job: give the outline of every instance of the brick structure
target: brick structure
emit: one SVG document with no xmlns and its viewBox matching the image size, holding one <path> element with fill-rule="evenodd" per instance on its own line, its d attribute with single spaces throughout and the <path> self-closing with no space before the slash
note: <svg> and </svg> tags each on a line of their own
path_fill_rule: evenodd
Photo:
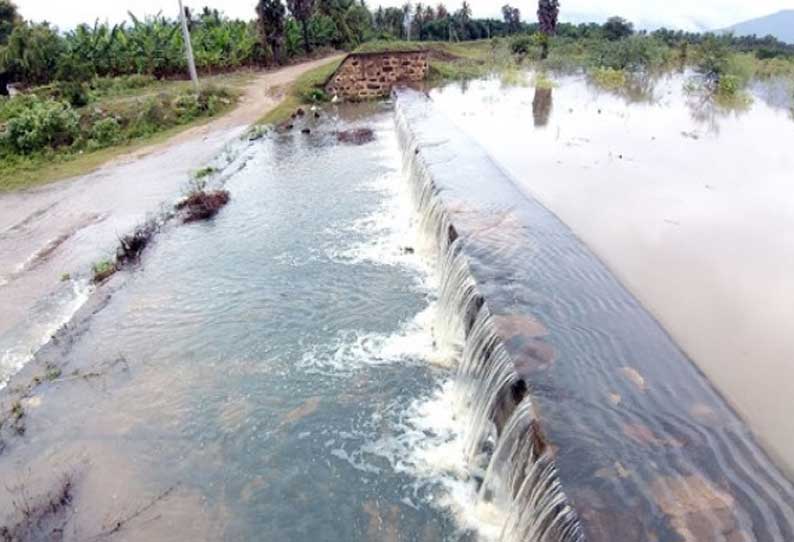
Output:
<svg viewBox="0 0 794 542">
<path fill-rule="evenodd" d="M 357 101 L 380 98 L 389 96 L 393 87 L 397 84 L 423 81 L 427 77 L 428 67 L 428 52 L 424 51 L 368 53 L 355 53 L 348 55 L 334 74 L 330 77 L 325 86 L 326 92 L 345 100 Z"/>
</svg>

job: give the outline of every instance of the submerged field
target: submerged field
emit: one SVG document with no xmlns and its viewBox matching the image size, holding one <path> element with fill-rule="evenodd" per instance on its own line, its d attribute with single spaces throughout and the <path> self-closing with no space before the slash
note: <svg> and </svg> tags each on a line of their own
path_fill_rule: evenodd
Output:
<svg viewBox="0 0 794 542">
<path fill-rule="evenodd" d="M 685 91 L 693 74 L 669 74 L 647 79 L 637 86 L 605 90 L 586 76 L 546 75 L 554 83 L 543 89 L 532 85 L 533 73 L 525 74 L 526 86 L 508 86 L 498 79 L 445 87 L 433 93 L 434 103 L 480 143 L 508 170 L 523 190 L 552 210 L 598 253 L 629 288 L 655 314 L 682 347 L 737 408 L 790 471 L 794 466 L 794 424 L 784 413 L 794 345 L 786 330 L 794 317 L 794 294 L 786 271 L 794 265 L 794 252 L 787 232 L 794 226 L 794 208 L 786 196 L 794 163 L 789 144 L 794 138 L 794 120 L 789 115 L 794 99 L 789 80 L 756 82 L 745 103 L 727 106 L 699 94 Z"/>
</svg>

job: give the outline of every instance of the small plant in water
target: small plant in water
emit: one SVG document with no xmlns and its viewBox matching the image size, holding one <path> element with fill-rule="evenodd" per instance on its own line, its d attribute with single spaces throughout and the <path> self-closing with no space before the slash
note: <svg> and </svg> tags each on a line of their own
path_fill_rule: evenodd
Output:
<svg viewBox="0 0 794 542">
<path fill-rule="evenodd" d="M 93 282 L 96 284 L 100 283 L 106 280 L 111 276 L 116 273 L 117 267 L 115 263 L 109 260 L 103 260 L 93 265 Z"/>
<path fill-rule="evenodd" d="M 556 85 L 554 81 L 549 77 L 547 73 L 543 72 L 537 72 L 533 79 L 533 84 L 535 88 L 542 89 L 553 89 Z"/>
<path fill-rule="evenodd" d="M 216 168 L 212 166 L 208 166 L 197 170 L 194 174 L 194 178 L 198 180 L 203 179 L 212 175 L 217 172 Z"/>
</svg>

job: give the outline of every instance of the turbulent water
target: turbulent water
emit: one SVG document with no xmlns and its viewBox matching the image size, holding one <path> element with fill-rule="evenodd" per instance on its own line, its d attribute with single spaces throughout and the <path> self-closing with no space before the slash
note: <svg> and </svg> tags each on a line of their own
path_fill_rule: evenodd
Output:
<svg viewBox="0 0 794 542">
<path fill-rule="evenodd" d="M 22 400 L 24 433 L 0 432 L 0 479 L 9 481 L 0 492 L 0 526 L 18 513 L 19 491 L 34 501 L 68 475 L 74 482 L 73 506 L 59 531 L 66 540 L 87 540 L 112 531 L 114 538 L 137 540 L 441 541 L 568 542 L 611 540 L 786 541 L 793 537 L 792 486 L 758 446 L 749 431 L 646 311 L 560 221 L 518 189 L 484 150 L 462 134 L 425 96 L 401 93 L 396 105 L 343 107 L 311 124 L 311 133 L 278 133 L 237 145 L 225 170 L 211 181 L 231 191 L 231 202 L 212 222 L 166 227 L 137 266 L 91 295 L 98 302 L 38 357 L 49 373 Z M 337 130 L 373 127 L 375 141 L 364 145 L 340 144 Z M 22 372 L 6 394 L 32 375 Z"/>
<path fill-rule="evenodd" d="M 465 262 L 430 232 L 440 214 L 424 216 L 404 165 L 392 111 L 363 108 L 342 111 L 341 118 L 318 124 L 311 136 L 297 133 L 270 136 L 237 149 L 240 159 L 222 175 L 233 201 L 212 223 L 168 227 L 110 299 L 95 310 L 87 325 L 52 354 L 63 375 L 24 399 L 26 427 L 24 436 L 6 436 L 6 449 L 0 457 L 0 479 L 13 481 L 0 497 L 3 510 L 13 511 L 14 488 L 24 484 L 35 498 L 67 473 L 76 477 L 75 512 L 68 521 L 67 539 L 81 540 L 101 532 L 161 495 L 166 494 L 123 535 L 130 539 L 434 540 L 460 539 L 517 540 L 520 529 L 550 529 L 550 525 L 530 525 L 514 500 L 534 500 L 536 507 L 555 506 L 555 488 L 537 492 L 530 481 L 554 476 L 538 450 L 520 436 L 531 422 L 525 401 L 498 441 L 486 418 L 490 389 L 484 389 L 475 403 L 465 400 L 478 374 L 460 362 L 480 355 L 481 347 L 463 338 L 474 331 L 458 311 L 470 303 L 457 281 L 466 281 Z M 376 142 L 362 146 L 339 145 L 333 130 L 364 125 L 375 127 Z M 489 467 L 490 454 L 502 459 Z"/>
</svg>

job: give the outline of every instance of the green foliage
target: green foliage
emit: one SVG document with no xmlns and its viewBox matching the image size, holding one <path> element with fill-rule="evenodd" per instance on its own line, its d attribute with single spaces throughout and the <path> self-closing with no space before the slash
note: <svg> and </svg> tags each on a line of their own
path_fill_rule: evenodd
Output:
<svg viewBox="0 0 794 542">
<path fill-rule="evenodd" d="M 5 44 L 12 32 L 15 25 L 19 23 L 20 21 L 16 5 L 10 0 L 0 0 L 0 45 Z"/>
<path fill-rule="evenodd" d="M 63 42 L 55 30 L 46 23 L 42 24 L 23 23 L 16 25 L 8 38 L 8 42 L 0 55 L 0 71 L 5 71 L 15 80 L 36 84 L 49 82 L 58 69 L 58 64 L 63 48 Z"/>
<path fill-rule="evenodd" d="M 599 67 L 592 70 L 589 75 L 591 81 L 601 88 L 608 90 L 616 90 L 626 86 L 628 79 L 627 75 L 625 71 L 616 69 L 609 67 Z"/>
<path fill-rule="evenodd" d="M 513 54 L 524 56 L 528 55 L 532 49 L 535 45 L 535 41 L 532 36 L 526 35 L 521 35 L 512 39 L 510 43 L 511 50 Z"/>
<path fill-rule="evenodd" d="M 211 166 L 207 166 L 198 170 L 194 174 L 194 179 L 199 180 L 204 179 L 216 173 L 217 169 Z M 199 189 L 203 191 L 203 186 Z"/>
<path fill-rule="evenodd" d="M 698 49 L 697 54 L 698 59 L 696 67 L 697 72 L 707 84 L 717 84 L 721 76 L 727 72 L 730 52 L 726 41 L 710 36 L 702 43 Z"/>
<path fill-rule="evenodd" d="M 109 260 L 102 260 L 102 261 L 95 263 L 92 268 L 93 276 L 93 282 L 98 284 L 104 281 L 117 272 L 117 267 L 115 263 Z"/>
<path fill-rule="evenodd" d="M 590 52 L 590 64 L 595 67 L 611 68 L 615 70 L 623 70 L 631 72 L 637 72 L 642 71 L 647 72 L 661 68 L 669 61 L 670 49 L 661 42 L 653 38 L 638 36 L 632 36 L 618 41 L 601 41 L 593 43 Z"/>
<path fill-rule="evenodd" d="M 603 25 L 602 30 L 604 38 L 610 41 L 617 41 L 633 35 L 634 31 L 633 24 L 625 19 L 615 16 L 617 17 L 610 17 Z"/>
<path fill-rule="evenodd" d="M 11 149 L 18 154 L 29 154 L 43 149 L 47 147 L 54 148 L 71 145 L 79 133 L 79 116 L 69 105 L 53 100 L 36 100 L 19 111 L 8 121 L 4 138 Z"/>
<path fill-rule="evenodd" d="M 121 139 L 121 127 L 117 119 L 113 117 L 108 117 L 97 120 L 92 126 L 88 146 L 91 150 L 108 147 L 119 143 Z"/>
<path fill-rule="evenodd" d="M 88 104 L 90 100 L 87 84 L 77 81 L 63 81 L 53 85 L 55 97 L 64 100 L 73 107 L 77 108 L 82 107 Z"/>
</svg>

